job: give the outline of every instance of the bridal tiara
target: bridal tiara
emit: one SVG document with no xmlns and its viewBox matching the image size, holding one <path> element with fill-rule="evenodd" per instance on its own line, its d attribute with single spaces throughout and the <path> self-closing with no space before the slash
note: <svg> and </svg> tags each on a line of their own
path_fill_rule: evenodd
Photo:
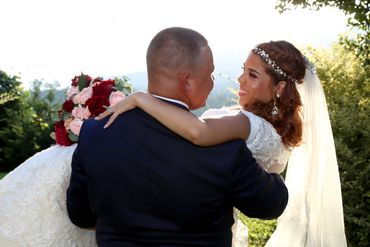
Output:
<svg viewBox="0 0 370 247">
<path fill-rule="evenodd" d="M 275 61 L 271 59 L 268 53 L 264 50 L 260 48 L 256 47 L 252 49 L 254 50 L 253 51 L 261 57 L 272 67 L 275 72 L 281 75 L 291 81 L 295 83 L 298 83 L 298 80 L 284 72 L 276 63 Z"/>
</svg>

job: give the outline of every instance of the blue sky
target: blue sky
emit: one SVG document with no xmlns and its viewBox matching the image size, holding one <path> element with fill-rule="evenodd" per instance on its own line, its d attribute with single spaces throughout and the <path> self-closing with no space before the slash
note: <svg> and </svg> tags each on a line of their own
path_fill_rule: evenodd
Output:
<svg viewBox="0 0 370 247">
<path fill-rule="evenodd" d="M 101 75 L 112 76 L 122 75 L 145 70 L 145 54 L 147 46 L 153 36 L 162 29 L 171 26 L 182 26 L 194 29 L 202 33 L 208 39 L 215 56 L 216 70 L 223 71 L 231 59 L 241 64 L 251 48 L 258 43 L 271 40 L 285 39 L 300 47 L 311 45 L 315 47 L 326 47 L 337 40 L 338 34 L 346 32 L 346 18 L 343 13 L 336 9 L 326 8 L 316 11 L 298 9 L 280 14 L 274 9 L 276 0 L 246 1 L 242 0 L 85 0 L 1 0 L 0 28 L 2 35 L 0 42 L 0 69 L 12 75 L 19 75 L 26 84 L 35 79 L 42 79 L 47 82 L 58 81 L 63 87 L 68 85 L 73 76 L 82 72 L 95 76 Z"/>
</svg>

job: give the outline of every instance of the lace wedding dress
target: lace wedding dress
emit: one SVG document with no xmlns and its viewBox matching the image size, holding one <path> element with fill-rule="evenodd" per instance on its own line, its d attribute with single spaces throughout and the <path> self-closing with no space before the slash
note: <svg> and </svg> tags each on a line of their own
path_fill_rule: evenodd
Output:
<svg viewBox="0 0 370 247">
<path fill-rule="evenodd" d="M 96 246 L 95 237 L 95 231 L 82 229 L 75 226 L 69 220 L 66 209 L 66 190 L 69 183 L 71 168 L 70 166 L 73 152 L 77 144 L 69 147 L 64 147 L 56 145 L 38 153 L 31 157 L 0 181 L 0 246 L 54 246 L 79 246 L 83 247 Z M 279 173 L 284 170 L 286 162 L 289 157 L 289 152 L 281 143 L 280 137 L 270 123 L 251 113 L 243 111 L 249 118 L 251 125 L 250 136 L 246 144 L 251 150 L 261 166 L 267 171 Z M 238 219 L 234 227 L 233 247 L 247 246 L 248 234 L 246 226 Z M 218 116 L 226 114 L 235 114 L 236 112 L 223 109 L 214 109 L 206 112 L 205 117 Z"/>
<path fill-rule="evenodd" d="M 0 181 L 0 245 L 5 247 L 18 246 L 68 247 L 72 246 L 91 247 L 96 246 L 95 235 L 95 231 L 82 229 L 77 227 L 71 223 L 68 217 L 66 207 L 66 190 L 69 184 L 71 169 L 71 161 L 73 152 L 77 144 L 68 147 L 64 147 L 56 145 L 38 153 L 31 157 Z"/>
<path fill-rule="evenodd" d="M 259 165 L 265 170 L 270 173 L 280 173 L 284 171 L 290 155 L 290 151 L 283 144 L 280 137 L 273 126 L 266 120 L 250 112 L 243 110 L 240 111 L 249 118 L 250 124 L 250 133 L 248 138 L 246 144 L 253 154 Z M 233 234 L 232 247 L 244 247 L 248 246 L 248 228 L 241 220 L 237 218 L 235 212 L 235 223 L 232 228 Z M 211 109 L 205 112 L 202 116 L 208 118 L 217 117 L 227 115 L 237 114 L 239 111 L 223 109 Z"/>
</svg>

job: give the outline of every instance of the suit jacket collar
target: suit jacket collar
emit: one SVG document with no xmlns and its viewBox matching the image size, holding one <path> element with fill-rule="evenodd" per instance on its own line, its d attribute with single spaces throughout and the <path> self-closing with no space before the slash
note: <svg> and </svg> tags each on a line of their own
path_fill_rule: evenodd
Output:
<svg viewBox="0 0 370 247">
<path fill-rule="evenodd" d="M 175 105 L 179 107 L 189 111 L 189 106 L 185 103 L 181 101 L 165 97 L 157 95 L 151 94 L 153 96 L 160 99 L 165 101 L 173 105 Z"/>
</svg>

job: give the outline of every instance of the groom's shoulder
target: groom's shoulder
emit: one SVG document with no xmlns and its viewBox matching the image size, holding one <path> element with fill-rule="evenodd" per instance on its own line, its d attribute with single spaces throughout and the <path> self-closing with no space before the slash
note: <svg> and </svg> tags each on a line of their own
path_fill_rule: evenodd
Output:
<svg viewBox="0 0 370 247">
<path fill-rule="evenodd" d="M 96 120 L 92 118 L 90 119 L 88 119 L 83 122 L 80 130 L 79 139 L 90 135 L 100 129 L 103 130 L 104 125 L 106 121 L 100 120 Z"/>
<path fill-rule="evenodd" d="M 81 130 L 83 129 L 87 130 L 96 128 L 100 126 L 104 126 L 103 122 L 105 121 L 101 120 L 95 120 L 94 118 L 90 118 L 90 119 L 85 120 L 82 125 Z"/>
<path fill-rule="evenodd" d="M 81 132 L 95 132 L 99 130 L 103 130 L 105 125 L 108 121 L 110 117 L 111 116 L 108 116 L 100 120 L 96 120 L 93 118 L 88 119 L 84 121 L 81 127 Z M 117 117 L 111 126 L 116 125 L 120 125 L 122 120 L 123 121 L 127 121 L 127 119 L 133 119 L 137 118 L 137 112 L 142 109 L 136 108 L 134 109 L 129 111 L 122 114 Z M 124 124 L 127 125 L 127 123 Z M 108 127 L 111 128 L 113 127 Z"/>
</svg>

